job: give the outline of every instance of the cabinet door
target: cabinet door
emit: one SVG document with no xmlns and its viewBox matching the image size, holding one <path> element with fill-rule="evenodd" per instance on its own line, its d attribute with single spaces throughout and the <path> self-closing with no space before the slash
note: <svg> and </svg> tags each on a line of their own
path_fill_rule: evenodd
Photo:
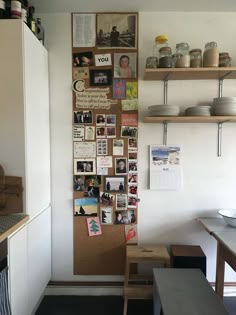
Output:
<svg viewBox="0 0 236 315">
<path fill-rule="evenodd" d="M 49 96 L 48 73 L 48 54 L 45 48 L 32 33 L 27 26 L 24 26 L 24 78 L 25 84 L 24 88 L 25 96 L 25 131 L 26 153 L 26 187 L 27 191 L 26 196 L 26 211 L 32 217 L 38 214 L 44 209 L 50 205 L 50 186 L 50 143 L 49 120 Z"/>
<path fill-rule="evenodd" d="M 29 278 L 28 285 L 30 289 L 29 292 L 29 303 L 30 315 L 37 305 L 48 283 L 51 278 L 51 208 L 49 207 L 39 215 L 32 220 L 28 224 L 28 274 Z"/>
<path fill-rule="evenodd" d="M 10 300 L 12 311 L 12 315 L 29 315 L 28 302 L 28 294 L 29 290 L 28 283 L 28 273 L 27 250 L 27 226 L 23 226 L 21 229 L 8 238 L 8 256 L 9 278 L 9 290 Z"/>
</svg>

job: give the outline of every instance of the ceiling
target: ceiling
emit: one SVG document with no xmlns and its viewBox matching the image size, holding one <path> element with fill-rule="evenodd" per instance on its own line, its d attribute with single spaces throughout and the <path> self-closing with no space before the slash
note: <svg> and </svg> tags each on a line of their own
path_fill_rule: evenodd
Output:
<svg viewBox="0 0 236 315">
<path fill-rule="evenodd" d="M 86 12 L 153 12 L 151 11 L 160 12 L 172 11 L 177 12 L 200 12 L 204 11 L 209 12 L 236 12 L 236 0 L 163 0 L 115 0 L 31 0 L 30 3 L 35 6 L 37 13 L 41 13 Z"/>
</svg>

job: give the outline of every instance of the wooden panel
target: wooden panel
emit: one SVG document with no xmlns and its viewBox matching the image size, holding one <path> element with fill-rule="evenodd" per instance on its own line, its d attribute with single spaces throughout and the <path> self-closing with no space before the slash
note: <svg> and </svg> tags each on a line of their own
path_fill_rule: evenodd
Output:
<svg viewBox="0 0 236 315">
<path fill-rule="evenodd" d="M 4 192 L 5 198 L 5 203 L 4 207 L 0 207 L 0 214 L 20 213 L 23 212 L 23 194 L 22 179 L 21 177 L 11 176 L 5 176 L 5 185 Z"/>
<path fill-rule="evenodd" d="M 145 69 L 144 76 L 144 80 L 204 80 L 225 78 L 228 79 L 236 79 L 236 67 L 229 67 L 225 68 L 221 67 L 223 68 L 183 68 L 161 69 L 162 68 L 154 69 Z"/>
<path fill-rule="evenodd" d="M 91 237 L 88 236 L 86 217 L 74 217 L 74 274 L 85 275 L 123 275 L 125 266 L 125 252 L 126 248 L 125 240 L 124 225 L 102 225 L 102 235 Z"/>
</svg>

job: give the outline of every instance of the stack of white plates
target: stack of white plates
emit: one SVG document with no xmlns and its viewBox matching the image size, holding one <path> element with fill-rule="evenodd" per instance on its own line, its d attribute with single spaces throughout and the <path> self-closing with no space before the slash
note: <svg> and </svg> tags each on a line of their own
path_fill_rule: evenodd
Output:
<svg viewBox="0 0 236 315">
<path fill-rule="evenodd" d="M 210 116 L 211 114 L 211 106 L 202 105 L 200 106 L 196 106 L 187 108 L 185 111 L 185 115 L 188 116 Z"/>
<path fill-rule="evenodd" d="M 180 112 L 180 109 L 178 105 L 171 105 L 163 104 L 161 105 L 153 105 L 148 107 L 150 116 L 178 116 Z"/>
<path fill-rule="evenodd" d="M 213 114 L 217 116 L 224 116 L 228 115 L 231 116 L 235 116 L 236 114 L 236 97 L 221 97 L 219 98 L 214 98 L 213 101 Z"/>
</svg>

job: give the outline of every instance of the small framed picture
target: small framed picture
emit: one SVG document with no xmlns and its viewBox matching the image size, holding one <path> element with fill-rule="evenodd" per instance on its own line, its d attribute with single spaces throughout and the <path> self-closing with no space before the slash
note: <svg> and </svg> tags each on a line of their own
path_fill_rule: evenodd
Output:
<svg viewBox="0 0 236 315">
<path fill-rule="evenodd" d="M 90 85 L 93 86 L 110 86 L 112 83 L 112 70 L 110 69 L 103 69 L 98 70 L 90 70 Z"/>
<path fill-rule="evenodd" d="M 104 114 L 97 114 L 96 117 L 96 125 L 103 126 L 105 125 L 106 119 L 106 115 Z"/>
<path fill-rule="evenodd" d="M 96 174 L 96 167 L 95 158 L 93 159 L 88 158 L 86 159 L 74 159 L 74 174 L 77 175 L 85 175 Z"/>
<path fill-rule="evenodd" d="M 113 224 L 113 211 L 112 207 L 101 207 L 100 210 L 100 218 L 101 224 Z"/>
<path fill-rule="evenodd" d="M 137 162 L 135 162 L 129 161 L 128 164 L 128 168 L 129 172 L 137 173 L 138 169 Z"/>
<path fill-rule="evenodd" d="M 136 127 L 125 126 L 121 126 L 121 136 L 124 137 L 128 137 L 137 138 L 138 134 L 138 128 Z"/>
<path fill-rule="evenodd" d="M 129 151 L 128 154 L 128 159 L 131 160 L 137 160 L 137 151 Z"/>
<path fill-rule="evenodd" d="M 137 150 L 138 143 L 137 138 L 128 138 L 128 150 Z"/>
<path fill-rule="evenodd" d="M 109 192 L 118 192 L 123 193 L 121 192 L 126 192 L 126 176 L 105 176 L 104 181 L 104 191 Z"/>
<path fill-rule="evenodd" d="M 113 206 L 115 199 L 115 195 L 113 194 L 102 192 L 100 192 L 100 203 L 107 206 Z"/>
<path fill-rule="evenodd" d="M 127 210 L 127 195 L 125 194 L 117 194 L 116 199 L 116 210 Z"/>
<path fill-rule="evenodd" d="M 112 138 L 116 137 L 116 128 L 114 127 L 106 127 L 106 134 L 108 138 Z"/>
<path fill-rule="evenodd" d="M 110 114 L 112 115 L 106 115 L 106 126 L 115 126 L 116 124 L 116 115 Z"/>
<path fill-rule="evenodd" d="M 115 172 L 116 176 L 118 174 L 127 174 L 127 158 L 115 158 Z"/>
<path fill-rule="evenodd" d="M 84 189 L 84 176 L 78 175 L 74 175 L 73 177 L 74 181 L 73 183 L 74 191 L 83 191 Z"/>
<path fill-rule="evenodd" d="M 93 122 L 93 120 L 92 111 L 87 110 L 84 110 L 80 111 L 74 111 L 74 124 L 92 124 Z"/>
</svg>

